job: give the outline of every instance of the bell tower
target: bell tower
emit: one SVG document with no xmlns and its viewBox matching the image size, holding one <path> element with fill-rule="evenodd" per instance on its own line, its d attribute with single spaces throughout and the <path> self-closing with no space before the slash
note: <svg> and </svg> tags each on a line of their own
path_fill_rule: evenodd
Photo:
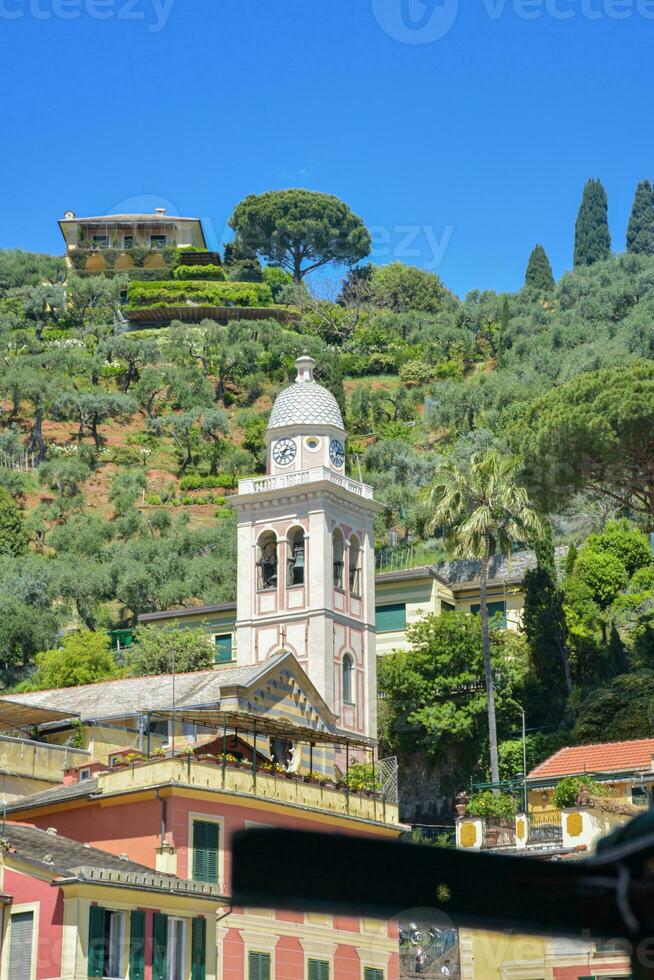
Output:
<svg viewBox="0 0 654 980">
<path fill-rule="evenodd" d="M 235 503 L 238 514 L 237 659 L 239 667 L 258 663 L 283 650 L 291 650 L 339 721 L 340 728 L 376 738 L 376 661 L 374 619 L 374 515 L 382 508 L 373 500 L 371 488 L 344 475 L 346 434 L 340 409 L 334 396 L 314 379 L 315 360 L 305 355 L 296 360 L 296 382 L 281 391 L 273 406 L 266 435 L 267 476 L 241 481 Z"/>
</svg>

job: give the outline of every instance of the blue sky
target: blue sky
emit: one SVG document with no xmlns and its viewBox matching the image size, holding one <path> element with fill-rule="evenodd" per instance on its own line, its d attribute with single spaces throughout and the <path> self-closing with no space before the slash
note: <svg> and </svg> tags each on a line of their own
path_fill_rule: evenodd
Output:
<svg viewBox="0 0 654 980">
<path fill-rule="evenodd" d="M 167 206 L 174 213 L 202 216 L 214 244 L 226 240 L 226 222 L 235 204 L 248 193 L 300 185 L 342 196 L 373 230 L 376 262 L 401 260 L 432 268 L 460 295 L 473 288 L 515 289 L 521 284 L 530 248 L 540 240 L 559 275 L 571 265 L 574 222 L 584 180 L 599 175 L 607 186 L 614 248 L 620 251 L 636 181 L 654 175 L 653 76 L 654 0 L 416 0 L 0 0 L 2 125 L 0 246 L 61 252 L 57 220 L 68 207 L 80 214 Z"/>
</svg>

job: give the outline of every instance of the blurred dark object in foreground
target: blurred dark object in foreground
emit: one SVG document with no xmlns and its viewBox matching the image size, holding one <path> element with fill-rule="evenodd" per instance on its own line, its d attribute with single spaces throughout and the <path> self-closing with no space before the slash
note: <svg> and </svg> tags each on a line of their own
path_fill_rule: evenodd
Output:
<svg viewBox="0 0 654 980">
<path fill-rule="evenodd" d="M 654 977 L 654 815 L 646 813 L 604 840 L 594 858 L 541 862 L 532 858 L 476 853 L 330 834 L 319 834 L 267 829 L 242 831 L 233 841 L 233 904 L 240 905 L 392 918 L 413 907 L 440 909 L 458 925 L 499 931 L 511 929 L 523 933 L 576 937 L 624 938 L 635 950 L 632 966 L 635 978 Z"/>
</svg>

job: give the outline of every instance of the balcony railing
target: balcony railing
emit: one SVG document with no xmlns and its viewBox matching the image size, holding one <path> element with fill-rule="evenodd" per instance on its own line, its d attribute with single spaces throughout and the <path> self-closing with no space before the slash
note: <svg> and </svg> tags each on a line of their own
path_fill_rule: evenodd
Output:
<svg viewBox="0 0 654 980">
<path fill-rule="evenodd" d="M 293 805 L 305 810 L 325 811 L 368 821 L 396 825 L 399 819 L 398 804 L 390 799 L 392 795 L 385 784 L 381 793 L 367 794 L 307 781 L 299 775 L 273 775 L 261 772 L 256 773 L 251 769 L 225 768 L 216 763 L 176 757 L 160 759 L 102 773 L 99 778 L 99 790 L 103 793 L 113 793 L 136 788 L 143 789 L 164 784 L 173 784 L 236 795 L 241 799 L 246 796 L 262 798 L 271 804 Z M 379 778 L 385 778 L 382 771 Z"/>
<path fill-rule="evenodd" d="M 509 819 L 488 817 L 484 820 L 483 829 L 483 848 L 488 849 L 500 847 L 514 847 L 516 842 L 515 821 L 513 818 Z"/>
<path fill-rule="evenodd" d="M 366 499 L 373 499 L 373 491 L 371 486 L 349 479 L 325 467 L 314 467 L 303 471 L 247 479 L 239 481 L 239 495 L 262 493 L 281 490 L 313 483 L 325 481 L 341 487 L 351 493 Z"/>
<path fill-rule="evenodd" d="M 553 808 L 533 812 L 528 815 L 528 844 L 562 843 L 562 820 L 560 811 Z"/>
</svg>

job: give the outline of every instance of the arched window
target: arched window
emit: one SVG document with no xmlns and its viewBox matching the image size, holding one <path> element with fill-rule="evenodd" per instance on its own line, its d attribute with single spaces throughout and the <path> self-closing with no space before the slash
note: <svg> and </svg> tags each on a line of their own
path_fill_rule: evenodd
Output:
<svg viewBox="0 0 654 980">
<path fill-rule="evenodd" d="M 287 586 L 295 586 L 304 584 L 305 578 L 305 549 L 304 530 L 301 528 L 296 528 L 290 532 L 287 542 Z"/>
<path fill-rule="evenodd" d="M 260 536 L 258 544 L 257 577 L 257 589 L 262 590 L 276 589 L 277 585 L 278 576 L 277 573 L 278 566 L 277 553 L 277 541 L 275 535 L 271 532 L 266 532 Z"/>
<path fill-rule="evenodd" d="M 343 590 L 344 586 L 344 541 L 343 536 L 340 530 L 336 529 L 333 533 L 332 537 L 333 551 L 333 583 L 335 588 Z"/>
<path fill-rule="evenodd" d="M 360 596 L 361 592 L 361 549 L 359 541 L 357 537 L 353 535 L 350 540 L 349 557 L 349 581 L 350 593 L 356 596 Z"/>
<path fill-rule="evenodd" d="M 353 663 L 353 658 L 348 652 L 343 656 L 342 667 L 342 698 L 344 703 L 354 704 Z"/>
</svg>

